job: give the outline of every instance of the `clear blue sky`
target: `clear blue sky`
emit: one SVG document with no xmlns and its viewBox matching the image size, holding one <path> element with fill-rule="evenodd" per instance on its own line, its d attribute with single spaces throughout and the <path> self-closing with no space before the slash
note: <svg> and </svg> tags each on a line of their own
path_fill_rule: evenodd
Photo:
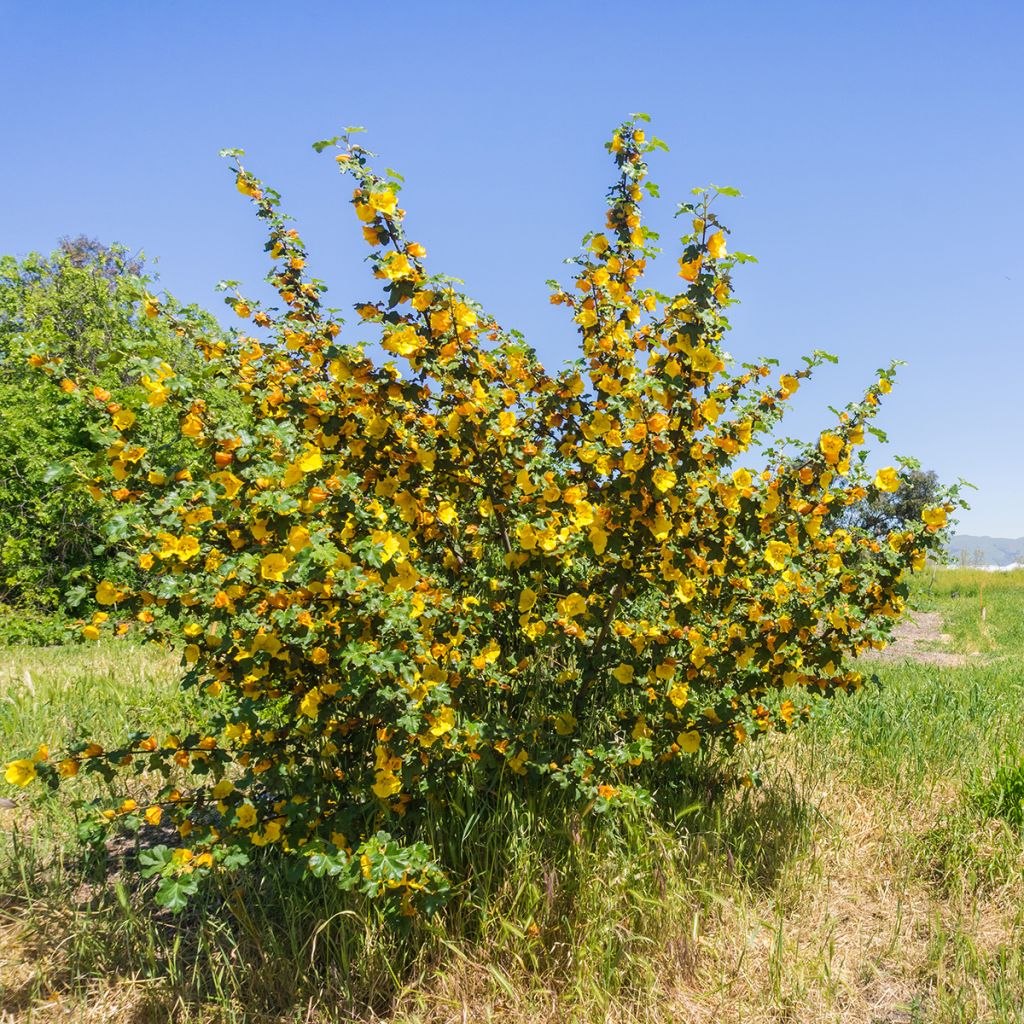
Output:
<svg viewBox="0 0 1024 1024">
<path fill-rule="evenodd" d="M 5 2 L 0 3 L 0 83 L 3 87 L 0 252 L 48 250 L 61 235 L 83 233 L 127 244 L 157 258 L 163 285 L 183 299 L 220 307 L 212 287 L 223 277 L 258 284 L 264 271 L 260 231 L 216 154 L 224 146 L 245 147 L 251 168 L 281 189 L 337 306 L 376 294 L 361 262 L 366 251 L 332 160 L 314 155 L 309 143 L 351 123 L 367 126 L 366 144 L 406 177 L 410 228 L 430 250 L 430 267 L 457 275 L 504 324 L 522 329 L 550 366 L 574 355 L 574 336 L 544 287 L 587 230 L 601 222 L 609 164 L 600 143 L 630 111 L 647 111 L 672 151 L 652 161 L 664 198 L 655 216 L 671 246 L 673 203 L 697 183 L 734 184 L 745 192 L 726 209 L 734 246 L 761 260 L 741 273 L 731 350 L 737 357 L 771 353 L 789 365 L 817 346 L 842 357 L 801 394 L 791 431 L 806 434 L 829 421 L 826 407 L 853 398 L 891 356 L 909 362 L 880 422 L 893 442 L 882 458 L 911 453 L 948 480 L 963 476 L 978 485 L 960 532 L 1024 536 L 1024 184 L 1024 4 L 1019 2 L 703 3 L 262 3 Z M 670 281 L 675 265 L 666 252 L 661 279 Z"/>
</svg>

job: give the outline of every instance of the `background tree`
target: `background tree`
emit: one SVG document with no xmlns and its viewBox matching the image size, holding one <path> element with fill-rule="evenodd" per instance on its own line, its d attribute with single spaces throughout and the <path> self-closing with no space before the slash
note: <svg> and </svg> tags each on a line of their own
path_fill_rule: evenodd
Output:
<svg viewBox="0 0 1024 1024">
<path fill-rule="evenodd" d="M 858 528 L 881 540 L 885 540 L 892 532 L 902 530 L 920 521 L 922 510 L 941 502 L 941 487 L 936 471 L 910 467 L 903 473 L 901 486 L 894 493 L 872 489 L 861 503 L 843 510 L 842 525 Z"/>
<path fill-rule="evenodd" d="M 199 372 L 201 360 L 191 345 L 185 345 L 164 322 L 145 315 L 141 297 L 147 282 L 141 257 L 83 236 L 64 240 L 52 254 L 0 258 L 0 462 L 6 469 L 0 481 L 0 604 L 8 607 L 0 622 L 0 636 L 7 640 L 53 640 L 60 635 L 60 612 L 85 600 L 87 591 L 78 582 L 88 566 L 101 573 L 111 553 L 104 550 L 118 521 L 109 500 L 97 502 L 80 488 L 69 487 L 59 467 L 99 448 L 103 442 L 80 405 L 59 400 L 63 397 L 33 366 L 34 353 L 42 349 L 54 355 L 67 382 L 85 374 L 108 403 L 126 403 L 144 396 L 137 369 L 129 370 L 131 360 L 146 357 Z M 147 442 L 180 443 L 175 433 L 162 436 L 158 418 L 146 423 Z M 204 317 L 213 332 L 219 330 L 211 318 Z"/>
</svg>

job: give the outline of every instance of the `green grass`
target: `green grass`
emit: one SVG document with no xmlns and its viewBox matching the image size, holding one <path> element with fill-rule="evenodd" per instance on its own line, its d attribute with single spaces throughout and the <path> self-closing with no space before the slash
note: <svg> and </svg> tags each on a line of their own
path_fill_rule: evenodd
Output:
<svg viewBox="0 0 1024 1024">
<path fill-rule="evenodd" d="M 951 648 L 969 655 L 964 666 L 947 667 L 889 660 L 870 663 L 880 682 L 828 706 L 802 733 L 772 739 L 747 755 L 763 784 L 756 788 L 709 787 L 679 807 L 607 824 L 584 818 L 554 801 L 465 807 L 453 819 L 431 822 L 432 840 L 464 883 L 442 915 L 402 936 L 380 925 L 371 907 L 321 881 L 288 882 L 280 868 L 208 894 L 178 918 L 156 911 L 123 863 L 134 851 L 120 847 L 106 866 L 82 857 L 75 841 L 75 812 L 67 796 L 0 788 L 16 805 L 0 811 L 0 1019 L 299 1023 L 381 1018 L 402 1021 L 759 1021 L 1024 1022 L 1024 848 L 1019 817 L 1024 757 L 1024 572 L 1001 575 L 942 570 L 919 579 L 914 606 L 941 613 Z M 176 691 L 174 663 L 151 652 L 113 647 L 6 651 L 0 675 L 0 756 L 45 738 L 55 749 L 80 732 L 111 740 L 142 724 L 155 729 L 197 714 Z"/>
</svg>

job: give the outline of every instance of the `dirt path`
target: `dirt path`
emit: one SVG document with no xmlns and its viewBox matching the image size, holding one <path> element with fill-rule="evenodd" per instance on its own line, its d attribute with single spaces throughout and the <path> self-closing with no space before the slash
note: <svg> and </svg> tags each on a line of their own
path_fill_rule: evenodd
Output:
<svg viewBox="0 0 1024 1024">
<path fill-rule="evenodd" d="M 942 631 L 943 623 L 941 614 L 936 612 L 914 612 L 903 619 L 895 629 L 893 642 L 884 650 L 867 652 L 862 656 L 864 660 L 897 661 L 913 661 L 918 663 L 949 667 L 965 666 L 969 659 L 968 655 L 947 650 L 952 637 Z"/>
</svg>

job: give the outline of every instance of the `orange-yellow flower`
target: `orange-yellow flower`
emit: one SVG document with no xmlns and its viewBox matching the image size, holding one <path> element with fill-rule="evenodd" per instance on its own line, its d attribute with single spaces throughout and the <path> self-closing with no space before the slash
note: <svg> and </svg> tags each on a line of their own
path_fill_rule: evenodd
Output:
<svg viewBox="0 0 1024 1024">
<path fill-rule="evenodd" d="M 689 282 L 695 281 L 699 275 L 702 263 L 702 257 L 699 256 L 695 259 L 690 261 L 679 259 L 679 276 Z"/>
</svg>

